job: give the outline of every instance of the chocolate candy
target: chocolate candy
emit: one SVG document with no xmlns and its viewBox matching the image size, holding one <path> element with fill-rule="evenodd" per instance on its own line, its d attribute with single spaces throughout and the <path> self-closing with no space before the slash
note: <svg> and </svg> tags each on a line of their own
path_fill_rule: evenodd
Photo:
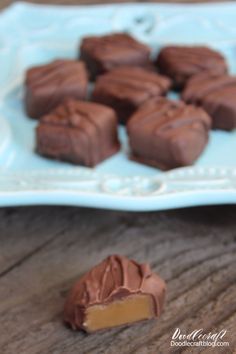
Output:
<svg viewBox="0 0 236 354">
<path fill-rule="evenodd" d="M 49 114 L 42 117 L 37 128 L 37 149 L 38 153 L 52 158 L 92 167 L 114 154 L 118 151 L 120 147 L 117 136 L 117 120 L 115 112 L 111 108 L 98 104 L 82 101 L 77 101 L 73 99 L 68 99 Z"/>
<path fill-rule="evenodd" d="M 171 85 L 170 79 L 166 77 L 139 67 L 124 67 L 126 66 L 114 69 L 108 73 L 99 77 L 96 82 L 92 98 L 95 102 L 99 102 L 105 104 L 114 108 L 117 113 L 120 122 L 125 124 L 128 119 L 136 110 L 140 105 L 150 98 L 166 94 Z"/>
<path fill-rule="evenodd" d="M 164 170 L 190 165 L 196 160 L 203 150 L 208 140 L 208 134 L 211 124 L 211 120 L 207 113 L 202 109 L 191 105 L 187 105 L 180 101 L 172 101 L 162 97 L 158 97 L 148 101 L 142 105 L 139 109 L 130 119 L 127 126 L 132 155 L 131 158 L 139 162 L 158 167 Z"/>
<path fill-rule="evenodd" d="M 94 79 L 98 75 L 105 73 L 118 66 L 129 65 L 145 66 L 150 64 L 150 48 L 134 39 L 130 35 L 123 33 L 117 33 L 99 37 L 93 36 L 84 38 L 81 44 L 80 51 L 80 58 L 85 61 L 90 73 L 91 79 Z"/>
<path fill-rule="evenodd" d="M 70 293 L 65 304 L 64 313 L 64 320 L 74 329 L 82 329 L 88 332 L 93 332 L 118 326 L 125 325 L 159 316 L 163 308 L 166 287 L 164 282 L 158 275 L 153 273 L 148 264 L 140 264 L 134 261 L 118 255 L 114 255 L 107 258 L 87 273 L 75 284 Z"/>
<path fill-rule="evenodd" d="M 218 52 L 214 50 L 207 47 L 199 46 L 169 46 L 163 48 L 158 55 L 156 63 L 160 72 L 161 73 L 168 76 L 173 80 L 175 89 L 182 89 L 189 78 L 194 75 L 203 71 L 209 71 L 220 74 L 223 74 L 227 72 L 227 65 L 225 60 L 223 56 Z"/>
<path fill-rule="evenodd" d="M 66 98 L 70 97 L 82 100 L 86 98 L 88 81 L 86 69 L 84 63 L 80 61 L 70 60 L 56 60 L 48 64 L 34 67 L 26 71 L 25 90 L 25 106 L 27 115 L 33 118 L 39 118 L 52 110 Z"/>
<path fill-rule="evenodd" d="M 205 73 L 203 74 L 198 74 L 189 80 L 184 91 L 183 92 L 182 97 L 184 101 L 198 105 L 204 108 L 207 113 L 212 117 L 212 127 L 215 129 L 231 130 L 236 128 L 236 77 L 225 75 L 220 76 L 216 74 Z"/>
</svg>

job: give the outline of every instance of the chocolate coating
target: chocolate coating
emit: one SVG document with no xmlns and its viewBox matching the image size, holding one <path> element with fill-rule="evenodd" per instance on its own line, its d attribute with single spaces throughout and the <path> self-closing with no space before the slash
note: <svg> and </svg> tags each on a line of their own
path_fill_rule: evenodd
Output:
<svg viewBox="0 0 236 354">
<path fill-rule="evenodd" d="M 221 75 L 206 73 L 203 74 L 199 74 L 190 79 L 186 86 L 185 90 L 183 92 L 182 97 L 185 102 L 191 103 L 203 107 L 207 113 L 212 117 L 212 127 L 215 129 L 231 130 L 236 128 L 236 77 L 225 75 Z"/>
<path fill-rule="evenodd" d="M 90 73 L 90 76 L 92 80 L 98 75 L 105 73 L 118 66 L 128 65 L 149 66 L 150 64 L 150 48 L 147 46 L 139 42 L 129 35 L 124 33 L 117 33 L 103 36 L 95 36 L 85 37 L 82 42 L 80 48 L 80 58 L 84 60 Z"/>
<path fill-rule="evenodd" d="M 42 117 L 36 131 L 37 141 L 37 152 L 45 156 L 52 158 L 92 167 L 114 154 L 118 151 L 120 146 L 117 135 L 117 120 L 115 112 L 111 108 L 90 102 L 81 101 L 77 101 L 73 99 L 68 99 L 49 114 Z"/>
<path fill-rule="evenodd" d="M 85 310 L 90 306 L 97 304 L 101 304 L 105 305 L 115 300 L 124 298 L 134 294 L 146 294 L 151 296 L 153 300 L 153 307 L 155 316 L 159 316 L 163 308 L 166 288 L 165 282 L 156 274 L 152 272 L 148 264 L 140 264 L 123 256 L 117 255 L 111 255 L 84 275 L 74 286 L 70 292 L 65 304 L 64 311 L 64 320 L 74 329 L 85 329 L 83 325 L 85 314 Z"/>
<path fill-rule="evenodd" d="M 131 157 L 139 162 L 158 167 L 164 170 L 190 165 L 196 160 L 203 150 L 208 140 L 208 134 L 211 124 L 211 120 L 207 113 L 200 108 L 191 105 L 187 105 L 180 101 L 173 101 L 160 97 L 148 101 L 143 105 L 140 108 L 130 119 L 127 126 L 130 144 L 132 153 Z"/>
<path fill-rule="evenodd" d="M 158 55 L 156 63 L 158 68 L 161 73 L 173 79 L 175 89 L 182 89 L 186 83 L 188 79 L 194 75 L 203 71 L 208 71 L 213 72 L 219 74 L 223 74 L 227 72 L 227 64 L 223 55 L 216 51 L 210 48 L 202 46 L 167 46 L 162 49 Z"/>
<path fill-rule="evenodd" d="M 39 118 L 43 115 L 47 114 L 65 99 L 69 97 L 82 100 L 86 98 L 88 82 L 87 72 L 84 63 L 80 61 L 70 60 L 56 60 L 48 64 L 34 67 L 27 70 L 25 82 L 25 108 L 28 116 L 35 118 Z"/>
<path fill-rule="evenodd" d="M 139 106 L 149 99 L 156 96 L 165 95 L 171 86 L 171 80 L 166 77 L 139 67 L 129 67 L 125 66 L 114 69 L 108 73 L 99 77 L 96 82 L 92 97 L 93 101 L 105 104 L 113 108 L 117 113 L 120 123 L 126 123 L 129 117 L 136 111 Z"/>
</svg>

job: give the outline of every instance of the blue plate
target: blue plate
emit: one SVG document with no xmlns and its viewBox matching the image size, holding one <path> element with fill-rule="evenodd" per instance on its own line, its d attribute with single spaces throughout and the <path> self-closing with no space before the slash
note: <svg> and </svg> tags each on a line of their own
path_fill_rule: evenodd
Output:
<svg viewBox="0 0 236 354">
<path fill-rule="evenodd" d="M 31 5 L 18 2 L 0 14 L 0 175 L 0 206 L 51 204 L 85 206 L 136 211 L 156 210 L 180 207 L 213 204 L 236 203 L 236 132 L 229 133 L 220 131 L 211 132 L 210 141 L 206 149 L 194 166 L 175 170 L 165 173 L 153 168 L 130 161 L 127 159 L 128 146 L 125 132 L 121 127 L 119 132 L 123 150 L 94 169 L 73 166 L 69 164 L 48 160 L 35 154 L 34 130 L 36 122 L 26 117 L 22 105 L 24 71 L 28 67 L 60 57 L 75 58 L 77 54 L 78 42 L 84 35 L 99 34 L 121 31 L 127 31 L 140 40 L 151 46 L 155 55 L 161 46 L 172 43 L 197 44 L 206 44 L 221 51 L 227 57 L 232 74 L 236 72 L 236 4 L 231 3 L 204 5 L 135 4 L 68 7 Z"/>
</svg>

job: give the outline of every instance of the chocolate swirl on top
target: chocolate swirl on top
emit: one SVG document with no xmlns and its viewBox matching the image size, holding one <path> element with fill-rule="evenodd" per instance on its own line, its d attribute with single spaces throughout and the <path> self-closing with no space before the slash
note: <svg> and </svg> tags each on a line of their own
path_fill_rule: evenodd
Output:
<svg viewBox="0 0 236 354">
<path fill-rule="evenodd" d="M 114 92 L 121 98 L 125 96 L 125 98 L 130 97 L 137 100 L 137 104 L 140 104 L 144 100 L 151 97 L 165 94 L 171 86 L 171 80 L 165 76 L 150 72 L 142 68 L 138 67 L 130 67 L 125 66 L 123 67 L 117 68 L 106 74 L 97 79 L 96 85 L 97 85 L 99 89 L 99 85 L 106 84 L 109 90 Z M 144 97 L 143 100 L 139 100 L 141 93 Z"/>
<path fill-rule="evenodd" d="M 142 129 L 147 129 L 153 132 L 153 134 L 158 135 L 162 133 L 168 134 L 173 134 L 173 129 L 177 129 L 184 127 L 192 126 L 194 123 L 198 123 L 202 125 L 208 131 L 211 125 L 211 121 L 209 117 L 203 110 L 198 108 L 191 105 L 185 105 L 182 101 L 177 101 L 169 100 L 165 98 L 158 97 L 149 101 L 140 108 L 128 123 L 128 130 L 133 129 L 137 130 Z M 178 133 L 178 129 L 176 133 Z"/>
<path fill-rule="evenodd" d="M 28 70 L 26 74 L 25 85 L 26 89 L 25 100 L 27 114 L 31 117 L 35 118 L 39 118 L 53 109 L 64 100 L 63 99 L 68 98 L 85 99 L 87 92 L 87 87 L 88 81 L 87 74 L 84 63 L 80 61 L 66 59 L 64 60 L 56 60 L 48 64 L 35 67 Z"/>
<path fill-rule="evenodd" d="M 168 76 L 173 79 L 175 88 L 180 89 L 184 86 L 187 80 L 192 76 L 203 71 L 208 71 L 219 74 L 223 74 L 227 72 L 227 64 L 223 55 L 216 51 L 210 48 L 202 46 L 169 46 L 163 48 L 160 52 L 157 58 L 157 65 L 161 73 Z"/>
<path fill-rule="evenodd" d="M 64 312 L 65 321 L 70 324 L 73 328 L 83 328 L 84 311 L 90 306 L 97 304 L 105 305 L 115 300 L 118 300 L 133 294 L 146 294 L 152 296 L 154 307 L 155 316 L 159 316 L 162 310 L 165 296 L 165 283 L 158 275 L 153 273 L 148 264 L 140 264 L 134 261 L 118 255 L 112 255 L 96 266 L 82 277 L 75 285 L 72 289 L 66 302 Z"/>
</svg>

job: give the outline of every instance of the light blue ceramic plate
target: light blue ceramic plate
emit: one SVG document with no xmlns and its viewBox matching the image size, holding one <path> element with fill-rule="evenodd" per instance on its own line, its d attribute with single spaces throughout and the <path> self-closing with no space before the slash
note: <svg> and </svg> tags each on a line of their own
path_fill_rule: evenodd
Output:
<svg viewBox="0 0 236 354">
<path fill-rule="evenodd" d="M 120 137 L 123 144 L 121 152 L 93 169 L 78 167 L 45 159 L 34 154 L 34 129 L 36 123 L 25 116 L 22 105 L 23 81 L 25 69 L 35 64 L 44 63 L 58 57 L 76 58 L 77 54 L 78 42 L 83 36 L 91 34 L 101 34 L 120 31 L 127 31 L 153 48 L 154 55 L 162 45 L 173 43 L 206 44 L 218 49 L 226 55 L 232 72 L 236 72 L 236 4 L 231 3 L 204 5 L 185 5 L 139 4 L 68 7 L 41 6 L 16 3 L 0 15 L 0 206 L 44 204 L 74 205 L 127 210 L 154 210 L 211 204 L 236 203 L 236 132 L 231 133 L 216 131 L 211 133 L 210 142 L 204 153 L 192 168 L 180 168 L 167 173 L 127 160 L 128 149 L 125 132 L 120 128 Z"/>
</svg>

